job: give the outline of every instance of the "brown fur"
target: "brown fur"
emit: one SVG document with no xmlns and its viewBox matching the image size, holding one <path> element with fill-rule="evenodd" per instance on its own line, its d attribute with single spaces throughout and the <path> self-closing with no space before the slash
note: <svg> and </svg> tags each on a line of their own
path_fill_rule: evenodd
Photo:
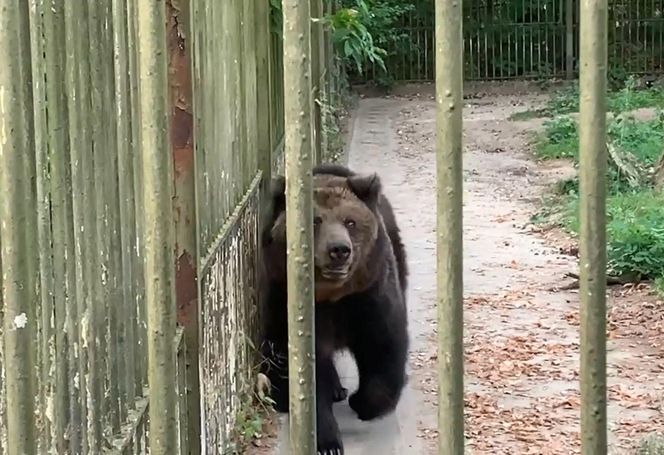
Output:
<svg viewBox="0 0 664 455">
<path fill-rule="evenodd" d="M 331 175 L 314 175 L 313 180 L 313 192 L 314 212 L 315 216 L 320 216 L 324 219 L 339 220 L 352 214 L 356 223 L 356 233 L 352 237 L 355 253 L 347 281 L 333 282 L 323 279 L 317 272 L 315 278 L 315 299 L 317 303 L 326 302 L 335 302 L 348 295 L 363 291 L 375 280 L 376 270 L 369 262 L 369 254 L 376 240 L 379 226 L 383 224 L 382 216 L 371 211 L 355 194 L 349 187 L 347 183 L 347 178 Z M 286 234 L 286 221 L 285 212 L 280 212 L 271 230 L 273 241 L 285 250 Z M 284 281 L 286 266 L 284 257 L 283 263 L 272 268 L 273 273 L 283 274 Z"/>
<path fill-rule="evenodd" d="M 321 455 L 344 454 L 343 442 L 332 408 L 333 403 L 347 399 L 360 420 L 373 420 L 393 411 L 399 400 L 405 382 L 408 353 L 407 312 L 405 295 L 407 286 L 406 254 L 391 205 L 382 192 L 380 180 L 376 174 L 359 176 L 349 169 L 338 165 L 320 165 L 314 168 L 313 206 L 315 285 L 316 401 L 317 451 Z M 262 264 L 267 280 L 261 306 L 263 310 L 263 338 L 260 349 L 267 361 L 262 363 L 262 370 L 271 382 L 275 409 L 281 412 L 288 412 L 289 388 L 287 353 L 288 349 L 288 298 L 286 274 L 287 251 L 284 177 L 278 177 L 273 181 L 271 210 L 266 212 L 267 219 L 261 234 L 263 257 Z M 333 353 L 347 348 L 355 359 L 359 374 L 359 386 L 351 396 L 342 384 L 334 364 Z"/>
</svg>

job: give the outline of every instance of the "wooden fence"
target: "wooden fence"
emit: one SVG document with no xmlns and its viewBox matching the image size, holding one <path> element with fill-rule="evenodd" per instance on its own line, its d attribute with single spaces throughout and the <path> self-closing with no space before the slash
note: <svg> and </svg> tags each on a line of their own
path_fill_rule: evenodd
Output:
<svg viewBox="0 0 664 455">
<path fill-rule="evenodd" d="M 579 48 L 579 0 L 474 0 L 463 2 L 464 67 L 466 80 L 499 80 L 519 78 L 572 77 L 578 74 Z M 644 74 L 664 73 L 664 0 L 609 0 L 609 75 Z M 433 0 L 411 0 L 414 8 L 403 16 L 399 28 L 390 32 L 395 38 L 387 50 L 389 54 L 386 60 L 387 74 L 396 81 L 430 81 L 434 79 L 435 50 L 434 45 Z M 359 76 L 358 80 L 377 79 L 382 70 L 376 67 L 369 67 L 366 74 Z"/>
<path fill-rule="evenodd" d="M 274 169 L 283 170 L 283 78 L 279 10 L 267 0 L 168 0 L 160 14 L 134 0 L 79 2 L 60 0 L 0 1 L 0 39 L 4 64 L 0 74 L 0 273 L 3 282 L 0 294 L 0 453 L 146 453 L 158 430 L 151 428 L 148 347 L 152 345 L 171 373 L 160 385 L 167 387 L 165 411 L 172 396 L 176 415 L 159 416 L 158 429 L 175 428 L 173 453 L 232 453 L 235 419 L 250 398 L 255 380 L 258 281 L 257 276 L 258 234 L 264 187 Z M 335 90 L 337 69 L 327 31 L 312 21 L 312 98 L 329 100 Z M 326 154 L 322 110 L 316 107 L 314 121 L 316 157 Z M 160 34 L 140 28 L 156 18 L 165 20 Z M 169 167 L 154 152 L 162 143 L 172 156 Z M 311 0 L 314 17 L 331 10 L 320 0 Z M 173 333 L 172 346 L 159 346 L 158 336 Z M 165 247 L 154 243 L 160 238 L 170 239 Z M 170 113 L 159 122 L 162 107 Z M 179 323 L 169 327 L 170 315 Z"/>
</svg>

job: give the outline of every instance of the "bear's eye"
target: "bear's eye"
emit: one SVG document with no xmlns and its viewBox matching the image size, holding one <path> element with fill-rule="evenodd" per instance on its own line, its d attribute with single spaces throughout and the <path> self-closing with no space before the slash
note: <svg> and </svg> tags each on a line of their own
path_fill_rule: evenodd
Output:
<svg viewBox="0 0 664 455">
<path fill-rule="evenodd" d="M 319 216 L 315 216 L 314 221 L 314 225 L 317 226 L 321 224 L 322 222 L 322 218 Z"/>
<path fill-rule="evenodd" d="M 349 229 L 351 229 L 355 227 L 356 223 L 354 220 L 350 219 L 346 219 L 344 225 Z"/>
</svg>

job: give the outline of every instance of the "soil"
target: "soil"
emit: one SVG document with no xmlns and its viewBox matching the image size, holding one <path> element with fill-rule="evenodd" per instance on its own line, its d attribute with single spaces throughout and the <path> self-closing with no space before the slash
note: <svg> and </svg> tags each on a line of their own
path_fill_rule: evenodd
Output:
<svg viewBox="0 0 664 455">
<path fill-rule="evenodd" d="M 511 121 L 514 112 L 539 108 L 546 98 L 542 95 L 502 94 L 469 101 L 464 108 L 464 184 L 465 336 L 466 438 L 471 454 L 580 454 L 579 423 L 579 299 L 576 291 L 550 291 L 567 283 L 565 274 L 577 271 L 576 242 L 564 233 L 553 229 L 545 232 L 530 223 L 551 183 L 574 174 L 574 168 L 565 161 L 534 163 L 530 148 L 532 134 L 541 127 L 542 119 Z M 610 453 L 632 453 L 640 438 L 664 427 L 662 408 L 664 361 L 664 305 L 646 286 L 609 289 L 608 361 Z M 430 96 L 420 96 L 403 104 L 395 122 L 400 139 L 399 166 L 409 168 L 413 184 L 421 188 L 413 199 L 420 207 L 410 205 L 409 213 L 418 214 L 434 206 L 434 120 L 435 106 Z M 420 387 L 432 406 L 436 403 L 435 350 L 435 330 L 430 331 L 431 346 L 415 355 L 416 376 L 420 379 Z M 431 453 L 435 453 L 435 426 L 420 425 L 421 436 L 431 438 Z M 431 323 L 435 317 L 432 298 Z"/>
<path fill-rule="evenodd" d="M 493 85 L 464 100 L 464 307 L 466 439 L 469 454 L 519 454 L 564 455 L 580 453 L 579 420 L 579 298 L 577 290 L 555 291 L 572 281 L 565 274 L 578 271 L 576 241 L 561 231 L 543 229 L 530 223 L 550 185 L 576 172 L 567 161 L 535 163 L 530 148 L 531 137 L 543 124 L 543 119 L 509 120 L 512 113 L 542 107 L 547 96 L 540 90 L 528 93 Z M 435 157 L 435 107 L 430 86 L 397 96 L 361 99 L 356 113 L 354 137 L 350 149 L 350 166 L 363 172 L 379 172 L 402 229 L 410 266 L 409 323 L 412 339 L 409 388 L 394 417 L 375 423 L 358 423 L 340 407 L 340 418 L 347 454 L 374 453 L 436 453 L 436 382 Z M 609 289 L 608 360 L 610 454 L 632 453 L 641 438 L 664 427 L 664 350 L 664 303 L 646 285 Z M 348 370 L 341 378 L 352 380 L 353 373 Z M 287 453 L 281 441 L 277 453 Z M 281 440 L 286 434 L 282 420 Z"/>
</svg>

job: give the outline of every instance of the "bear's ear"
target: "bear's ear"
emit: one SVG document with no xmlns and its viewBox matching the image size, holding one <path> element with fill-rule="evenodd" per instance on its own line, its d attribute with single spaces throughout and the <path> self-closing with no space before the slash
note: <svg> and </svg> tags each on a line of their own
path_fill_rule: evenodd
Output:
<svg viewBox="0 0 664 455">
<path fill-rule="evenodd" d="M 286 184 L 284 176 L 276 176 L 272 179 L 270 191 L 272 199 L 272 211 L 275 216 L 280 212 L 285 210 L 285 186 Z"/>
<path fill-rule="evenodd" d="M 382 189 L 382 185 L 380 179 L 376 173 L 369 175 L 348 177 L 348 183 L 349 187 L 357 197 L 371 207 L 375 206 Z"/>
</svg>

